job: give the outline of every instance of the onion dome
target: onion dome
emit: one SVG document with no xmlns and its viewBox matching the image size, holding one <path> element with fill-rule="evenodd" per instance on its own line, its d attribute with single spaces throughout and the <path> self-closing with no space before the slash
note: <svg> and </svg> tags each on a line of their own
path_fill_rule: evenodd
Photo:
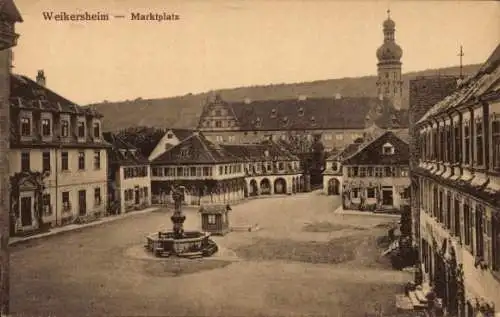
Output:
<svg viewBox="0 0 500 317">
<path fill-rule="evenodd" d="M 398 61 L 402 58 L 403 52 L 400 46 L 394 42 L 390 41 L 392 42 L 385 42 L 382 46 L 378 48 L 376 54 L 379 61 L 394 61 L 394 60 Z"/>
<path fill-rule="evenodd" d="M 383 22 L 383 28 L 386 29 L 395 29 L 395 22 L 389 17 L 388 19 Z"/>
</svg>

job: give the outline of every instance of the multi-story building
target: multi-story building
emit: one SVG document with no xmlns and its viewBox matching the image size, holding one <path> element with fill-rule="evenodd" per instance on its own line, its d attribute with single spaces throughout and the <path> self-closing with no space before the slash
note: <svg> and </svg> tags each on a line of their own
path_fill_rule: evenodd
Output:
<svg viewBox="0 0 500 317">
<path fill-rule="evenodd" d="M 300 166 L 299 158 L 286 149 L 281 143 L 270 140 L 264 140 L 258 144 L 244 144 L 240 145 L 232 144 L 228 144 L 220 145 L 226 150 L 242 160 L 244 168 L 246 184 L 245 191 L 245 197 L 250 196 L 281 194 L 291 194 L 303 191 L 305 189 L 304 180 Z"/>
<path fill-rule="evenodd" d="M 373 137 L 365 139 L 363 144 L 359 145 L 353 153 L 343 158 L 342 163 L 342 173 L 343 205 L 345 209 L 380 210 L 400 210 L 402 206 L 409 204 L 409 188 L 410 184 L 409 173 L 409 145 L 390 130 Z"/>
<path fill-rule="evenodd" d="M 203 132 L 209 140 L 219 143 L 239 144 L 260 142 L 263 138 L 271 138 L 275 140 L 286 140 L 295 134 L 305 134 L 312 140 L 315 135 L 319 135 L 326 151 L 341 148 L 352 143 L 363 135 L 365 129 L 374 126 L 384 129 L 397 131 L 408 128 L 408 114 L 406 109 L 401 109 L 402 97 L 401 59 L 402 55 L 402 48 L 395 43 L 395 22 L 390 17 L 383 23 L 384 43 L 375 51 L 378 59 L 377 69 L 378 75 L 377 84 L 378 96 L 352 97 L 346 97 L 333 93 L 331 98 L 313 98 L 305 96 L 299 96 L 295 99 L 277 100 L 251 100 L 247 98 L 243 101 L 233 102 L 224 101 L 219 94 L 212 99 L 207 101 L 202 111 L 198 126 L 198 130 Z"/>
<path fill-rule="evenodd" d="M 476 74 L 460 84 L 454 92 L 434 105 L 416 124 L 417 144 L 420 151 L 418 166 L 412 166 L 412 175 L 417 183 L 419 207 L 419 244 L 423 275 L 423 286 L 431 285 L 434 293 L 448 312 L 454 316 L 493 316 L 500 305 L 498 290 L 500 285 L 500 44 Z M 430 287 L 421 287 L 426 291 Z"/>
<path fill-rule="evenodd" d="M 342 161 L 357 151 L 357 149 L 364 143 L 359 139 L 340 150 L 334 151 L 327 157 L 326 162 L 325 170 L 323 172 L 323 190 L 324 194 L 329 195 L 341 195 L 343 191 L 343 180 Z"/>
<path fill-rule="evenodd" d="M 106 211 L 107 195 L 107 152 L 108 144 L 102 140 L 101 115 L 90 108 L 83 108 L 47 88 L 44 72 L 39 70 L 36 82 L 25 76 L 11 75 L 11 90 L 10 105 L 11 133 L 9 158 L 11 178 L 11 203 L 12 231 L 16 233 L 36 230 L 42 223 L 54 226 L 65 224 L 79 218 L 84 221 L 89 217 L 99 216 Z"/>
<path fill-rule="evenodd" d="M 137 148 L 124 141 L 113 133 L 106 132 L 102 135 L 106 141 L 112 145 L 108 150 L 108 191 L 109 205 L 115 208 L 111 208 L 114 213 L 122 213 L 145 208 L 151 205 L 151 189 L 150 166 L 148 159 L 139 152 Z"/>
<path fill-rule="evenodd" d="M 244 176 L 243 161 L 220 146 L 209 141 L 200 132 L 194 132 L 191 136 L 185 139 L 175 146 L 170 148 L 156 158 L 151 161 L 151 186 L 153 203 L 164 203 L 171 202 L 171 193 L 172 187 L 183 186 L 185 203 L 195 205 L 217 203 L 231 203 L 243 199 L 246 186 Z"/>
</svg>

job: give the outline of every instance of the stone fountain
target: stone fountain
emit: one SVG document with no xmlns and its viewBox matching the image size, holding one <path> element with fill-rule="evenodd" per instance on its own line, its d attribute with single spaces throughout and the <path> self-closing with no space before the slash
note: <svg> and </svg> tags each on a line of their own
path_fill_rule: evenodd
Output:
<svg viewBox="0 0 500 317">
<path fill-rule="evenodd" d="M 210 256 L 217 252 L 218 248 L 215 242 L 211 239 L 209 233 L 198 231 L 184 231 L 184 224 L 186 217 L 182 211 L 183 195 L 181 188 L 174 188 L 172 195 L 174 202 L 174 213 L 170 218 L 173 224 L 173 231 L 161 231 L 151 234 L 146 238 L 147 242 L 145 246 L 148 251 L 159 257 L 168 257 L 173 255 L 179 257 L 196 258 Z"/>
</svg>

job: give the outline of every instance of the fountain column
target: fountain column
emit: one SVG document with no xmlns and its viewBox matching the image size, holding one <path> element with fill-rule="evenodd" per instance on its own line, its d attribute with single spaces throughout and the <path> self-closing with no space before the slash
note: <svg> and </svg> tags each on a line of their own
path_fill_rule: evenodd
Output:
<svg viewBox="0 0 500 317">
<path fill-rule="evenodd" d="M 182 212 L 183 195 L 179 188 L 175 188 L 173 192 L 172 197 L 174 201 L 174 212 L 171 218 L 173 225 L 174 238 L 177 239 L 183 238 L 184 232 L 183 226 L 186 216 Z"/>
</svg>

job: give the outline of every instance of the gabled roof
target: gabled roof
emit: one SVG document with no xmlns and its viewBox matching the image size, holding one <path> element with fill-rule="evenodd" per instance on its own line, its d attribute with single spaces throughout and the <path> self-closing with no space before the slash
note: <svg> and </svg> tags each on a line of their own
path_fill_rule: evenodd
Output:
<svg viewBox="0 0 500 317">
<path fill-rule="evenodd" d="M 106 131 L 103 135 L 104 139 L 112 145 L 108 152 L 108 159 L 110 164 L 114 163 L 122 166 L 125 165 L 142 165 L 149 164 L 148 159 L 141 154 L 136 147 L 130 144 L 123 140 L 115 134 Z"/>
<path fill-rule="evenodd" d="M 188 129 L 167 129 L 167 131 L 172 131 L 177 138 L 181 141 L 187 138 L 191 135 L 193 134 L 194 130 Z"/>
<path fill-rule="evenodd" d="M 358 146 L 357 150 L 349 156 L 345 156 L 343 163 L 345 165 L 402 165 L 409 164 L 409 144 L 402 140 L 391 131 L 388 131 L 374 138 L 368 143 Z M 382 151 L 383 146 L 388 143 L 394 147 L 394 154 L 388 155 L 384 155 Z"/>
<path fill-rule="evenodd" d="M 279 161 L 296 161 L 300 159 L 297 156 L 293 154 L 285 148 L 277 143 L 271 140 L 265 140 L 258 144 L 221 144 L 221 148 L 222 147 L 235 156 L 240 158 L 245 161 L 251 162 L 258 161 L 264 161 L 272 159 L 276 159 Z M 265 155 L 267 150 L 267 156 Z"/>
<path fill-rule="evenodd" d="M 367 115 L 376 108 L 380 108 L 380 114 L 372 121 L 381 128 L 389 128 L 396 124 L 401 127 L 408 127 L 408 113 L 406 109 L 396 110 L 389 100 L 372 97 L 343 97 L 339 98 L 317 98 L 274 100 L 258 100 L 250 102 L 240 102 L 222 103 L 229 107 L 236 117 L 237 124 L 241 130 L 300 130 L 323 129 L 365 129 Z M 200 120 L 200 127 L 202 127 L 201 123 L 206 112 L 205 110 Z"/>
<path fill-rule="evenodd" d="M 36 82 L 25 76 L 21 75 L 12 74 L 10 82 L 10 100 L 11 106 L 25 108 L 35 108 L 53 112 L 62 112 L 101 117 L 100 113 L 96 112 L 93 107 L 82 107 L 58 94 L 44 86 L 40 85 Z"/>
<path fill-rule="evenodd" d="M 229 163 L 238 162 L 242 160 L 235 156 L 221 146 L 210 142 L 203 134 L 196 132 L 182 141 L 177 145 L 172 147 L 158 157 L 153 160 L 151 164 L 162 164 L 166 163 L 175 164 L 206 164 Z"/>
<path fill-rule="evenodd" d="M 489 95 L 494 94 L 498 96 L 500 93 L 500 43 L 487 60 L 481 67 L 477 73 L 460 84 L 457 90 L 437 103 L 417 122 L 420 123 L 434 116 L 453 108 L 466 104 L 475 102 L 480 99 Z"/>
<path fill-rule="evenodd" d="M 16 6 L 12 0 L 0 0 L 0 15 L 4 15 L 6 19 L 12 22 L 23 22 L 23 20 L 19 11 Z"/>
</svg>

